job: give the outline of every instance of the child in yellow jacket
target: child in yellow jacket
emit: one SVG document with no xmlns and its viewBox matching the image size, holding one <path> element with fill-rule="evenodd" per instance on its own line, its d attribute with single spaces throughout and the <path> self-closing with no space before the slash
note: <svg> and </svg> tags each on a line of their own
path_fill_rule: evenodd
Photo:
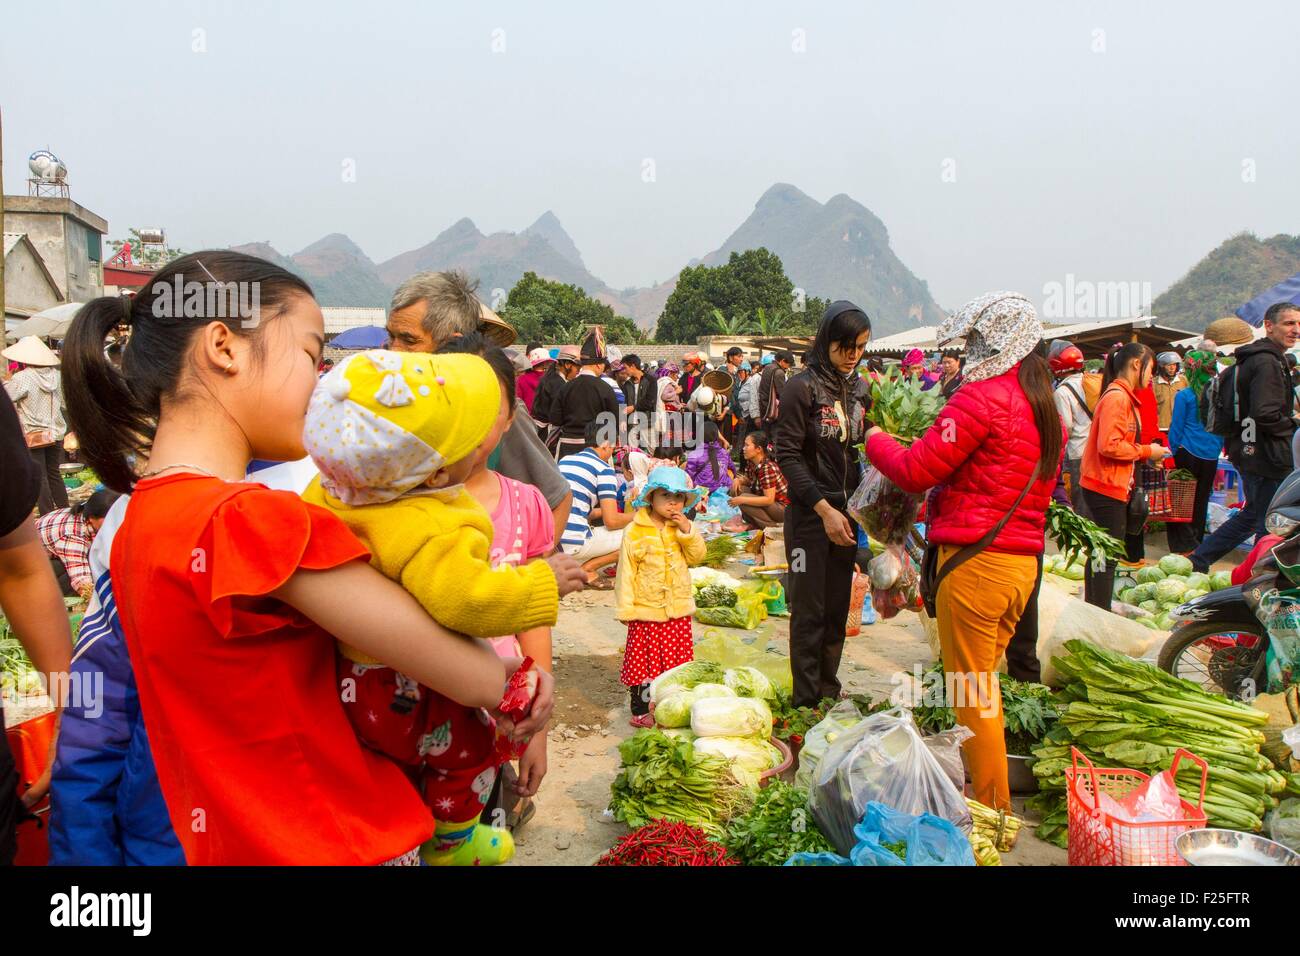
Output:
<svg viewBox="0 0 1300 956">
<path fill-rule="evenodd" d="M 577 587 L 563 557 L 523 565 L 493 568 L 489 557 L 493 531 L 488 514 L 462 487 L 480 444 L 499 440 L 503 390 L 490 365 L 477 355 L 437 355 L 372 350 L 348 357 L 320 381 L 309 404 L 304 445 L 321 471 L 303 497 L 337 514 L 371 551 L 371 564 L 411 593 L 438 623 L 476 638 L 555 624 L 561 585 L 568 591 Z M 488 714 L 462 706 L 341 644 L 340 677 L 343 703 L 362 741 L 403 764 L 419 783 L 438 827 L 422 854 L 426 862 L 437 865 L 498 864 L 514 855 L 509 832 L 478 823 L 502 760 Z M 383 626 L 382 609 L 376 609 L 376 626 Z"/>
<path fill-rule="evenodd" d="M 629 626 L 620 680 L 629 687 L 633 726 L 648 727 L 654 723 L 649 713 L 648 684 L 662 672 L 694 659 L 691 619 L 695 609 L 689 566 L 701 564 L 706 552 L 704 540 L 686 515 L 702 496 L 681 468 L 662 465 L 650 471 L 643 490 L 632 506 L 637 509 L 633 522 L 624 532 L 615 582 L 617 617 Z"/>
</svg>

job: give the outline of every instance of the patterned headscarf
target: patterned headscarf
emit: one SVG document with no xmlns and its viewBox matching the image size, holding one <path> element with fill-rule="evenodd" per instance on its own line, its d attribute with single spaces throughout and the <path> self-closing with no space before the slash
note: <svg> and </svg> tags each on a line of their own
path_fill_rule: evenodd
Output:
<svg viewBox="0 0 1300 956">
<path fill-rule="evenodd" d="M 1184 359 L 1184 373 L 1189 385 L 1193 390 L 1199 400 L 1205 388 L 1213 377 L 1217 374 L 1217 359 L 1215 353 L 1205 350 L 1194 350 L 1187 353 Z"/>
<path fill-rule="evenodd" d="M 941 324 L 937 337 L 939 346 L 944 347 L 957 338 L 964 338 L 967 363 L 963 378 L 966 383 L 984 380 L 1005 373 L 1032 352 L 1042 338 L 1042 325 L 1035 309 L 1028 299 L 1018 293 L 1000 291 L 983 295 L 968 303 Z"/>
<path fill-rule="evenodd" d="M 921 349 L 917 348 L 912 348 L 904 357 L 901 364 L 904 368 L 914 366 L 920 366 L 924 364 L 924 355 Z"/>
<path fill-rule="evenodd" d="M 680 369 L 677 365 L 670 362 L 666 362 L 656 371 L 656 378 L 663 378 L 669 376 L 676 377 L 680 375 Z"/>
</svg>

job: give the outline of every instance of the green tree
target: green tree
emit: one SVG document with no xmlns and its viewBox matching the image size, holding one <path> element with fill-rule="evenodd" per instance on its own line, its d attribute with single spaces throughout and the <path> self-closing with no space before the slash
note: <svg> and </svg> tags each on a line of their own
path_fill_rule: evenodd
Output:
<svg viewBox="0 0 1300 956">
<path fill-rule="evenodd" d="M 785 274 L 781 259 L 764 247 L 740 252 L 732 252 L 727 263 L 713 267 L 701 265 L 683 269 L 658 321 L 655 338 L 662 343 L 692 343 L 700 336 L 717 333 L 719 326 L 713 310 L 722 313 L 723 322 L 745 321 L 760 308 L 770 312 L 789 311 L 793 300 L 794 285 Z"/>
<path fill-rule="evenodd" d="M 501 316 L 515 328 L 521 341 L 576 343 L 584 336 L 589 326 L 603 326 L 607 342 L 614 344 L 636 344 L 645 337 L 630 318 L 617 315 L 611 307 L 588 296 L 583 289 L 576 286 L 542 278 L 530 271 L 525 273 L 511 290 L 504 305 L 499 311 Z"/>
</svg>

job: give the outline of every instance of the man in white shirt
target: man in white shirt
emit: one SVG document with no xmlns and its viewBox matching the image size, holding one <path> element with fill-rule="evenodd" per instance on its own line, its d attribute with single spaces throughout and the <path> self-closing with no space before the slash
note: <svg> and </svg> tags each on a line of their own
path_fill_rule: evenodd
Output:
<svg viewBox="0 0 1300 956">
<path fill-rule="evenodd" d="M 1075 511 L 1081 515 L 1088 515 L 1082 501 L 1080 482 L 1080 467 L 1092 422 L 1092 414 L 1086 402 L 1083 384 L 1083 354 L 1076 346 L 1069 345 L 1048 360 L 1057 381 L 1054 398 L 1059 415 L 1067 433 L 1064 467 L 1068 480 L 1071 503 Z"/>
</svg>

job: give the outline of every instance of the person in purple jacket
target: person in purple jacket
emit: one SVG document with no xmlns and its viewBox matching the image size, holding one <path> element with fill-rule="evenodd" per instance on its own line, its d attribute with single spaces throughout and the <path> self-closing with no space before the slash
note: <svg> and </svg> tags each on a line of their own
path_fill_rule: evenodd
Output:
<svg viewBox="0 0 1300 956">
<path fill-rule="evenodd" d="M 729 495 L 732 479 L 730 452 L 721 441 L 719 425 L 715 422 L 706 420 L 701 431 L 701 439 L 689 453 L 684 468 L 694 485 L 705 492 L 700 504 L 707 507 L 708 496 L 718 489 L 724 489 Z"/>
</svg>

